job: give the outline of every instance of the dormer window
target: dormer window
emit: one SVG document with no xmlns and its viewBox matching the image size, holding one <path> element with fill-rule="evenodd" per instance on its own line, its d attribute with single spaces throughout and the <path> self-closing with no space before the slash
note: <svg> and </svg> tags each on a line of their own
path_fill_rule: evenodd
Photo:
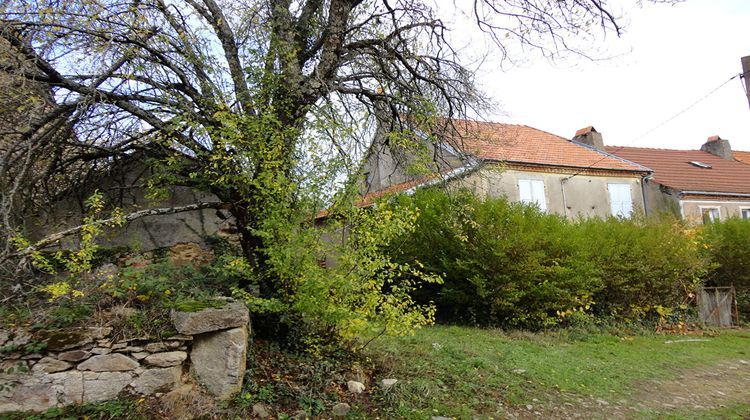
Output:
<svg viewBox="0 0 750 420">
<path fill-rule="evenodd" d="M 694 161 L 689 161 L 688 163 L 694 166 L 705 169 L 710 169 L 713 167 L 709 164 L 703 163 L 704 162 Z"/>
</svg>

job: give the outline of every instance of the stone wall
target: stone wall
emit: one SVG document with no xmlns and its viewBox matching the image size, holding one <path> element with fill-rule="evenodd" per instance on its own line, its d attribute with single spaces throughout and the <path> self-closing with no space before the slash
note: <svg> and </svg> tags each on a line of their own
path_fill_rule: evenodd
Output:
<svg viewBox="0 0 750 420">
<path fill-rule="evenodd" d="M 220 202 L 219 198 L 210 193 L 182 186 L 173 186 L 167 189 L 168 195 L 158 200 L 148 199 L 148 191 L 145 186 L 152 175 L 151 170 L 140 160 L 134 157 L 130 161 L 115 165 L 100 174 L 99 178 L 88 181 L 85 189 L 71 191 L 62 199 L 47 209 L 25 218 L 24 234 L 31 240 L 38 240 L 50 234 L 81 225 L 86 215 L 85 201 L 97 190 L 103 194 L 108 211 L 117 206 L 125 214 L 148 208 L 165 208 L 178 207 L 203 202 Z M 206 246 L 205 237 L 215 236 L 233 239 L 236 233 L 234 219 L 227 210 L 203 209 L 178 213 L 143 217 L 135 220 L 120 228 L 109 229 L 97 239 L 100 245 L 107 247 L 129 247 L 143 252 L 170 247 L 182 243 L 195 243 Z M 78 243 L 76 236 L 70 236 L 60 243 L 64 247 L 77 247 Z"/>
<path fill-rule="evenodd" d="M 249 330 L 249 314 L 244 304 L 227 299 L 223 308 L 211 308 L 195 312 L 172 312 L 172 319 L 179 334 L 161 340 L 145 337 L 114 340 L 111 327 L 74 328 L 59 330 L 44 330 L 33 332 L 26 329 L 0 330 L 0 413 L 16 411 L 41 411 L 66 405 L 98 402 L 116 398 L 122 394 L 151 395 L 172 390 L 184 383 L 195 381 L 219 399 L 227 399 L 240 390 L 244 374 Z"/>
</svg>

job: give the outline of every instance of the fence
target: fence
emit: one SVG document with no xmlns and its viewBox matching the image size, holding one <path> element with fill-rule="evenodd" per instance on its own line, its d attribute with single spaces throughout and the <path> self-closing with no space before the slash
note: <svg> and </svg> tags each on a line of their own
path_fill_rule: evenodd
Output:
<svg viewBox="0 0 750 420">
<path fill-rule="evenodd" d="M 700 318 L 706 325 L 722 327 L 731 327 L 739 324 L 739 315 L 736 300 L 736 293 L 733 285 L 723 287 L 705 287 L 699 290 L 697 297 L 698 310 Z"/>
</svg>

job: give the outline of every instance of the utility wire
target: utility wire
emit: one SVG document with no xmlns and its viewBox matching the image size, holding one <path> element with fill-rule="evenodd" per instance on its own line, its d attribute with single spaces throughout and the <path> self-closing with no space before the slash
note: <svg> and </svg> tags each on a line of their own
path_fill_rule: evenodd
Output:
<svg viewBox="0 0 750 420">
<path fill-rule="evenodd" d="M 614 155 L 631 143 L 644 137 L 660 128 L 696 106 L 698 104 L 706 99 L 727 84 L 738 77 L 743 78 L 747 74 L 743 73 L 739 73 L 734 75 L 689 105 L 667 119 L 635 138 L 616 148 L 611 152 L 602 151 L 608 154 L 586 167 L 579 170 L 579 171 L 568 177 L 566 179 L 572 178 L 589 169 L 591 169 L 600 162 L 610 157 L 609 155 Z"/>
</svg>

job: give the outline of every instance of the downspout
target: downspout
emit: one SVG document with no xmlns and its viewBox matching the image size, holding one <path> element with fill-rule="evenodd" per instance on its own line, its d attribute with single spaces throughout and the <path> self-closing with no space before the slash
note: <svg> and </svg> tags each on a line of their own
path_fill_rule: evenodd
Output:
<svg viewBox="0 0 750 420">
<path fill-rule="evenodd" d="M 568 216 L 568 211 L 567 200 L 564 187 L 565 183 L 568 179 L 572 178 L 572 176 L 567 177 L 561 178 L 561 189 L 563 204 L 564 215 L 567 220 Z"/>
</svg>

